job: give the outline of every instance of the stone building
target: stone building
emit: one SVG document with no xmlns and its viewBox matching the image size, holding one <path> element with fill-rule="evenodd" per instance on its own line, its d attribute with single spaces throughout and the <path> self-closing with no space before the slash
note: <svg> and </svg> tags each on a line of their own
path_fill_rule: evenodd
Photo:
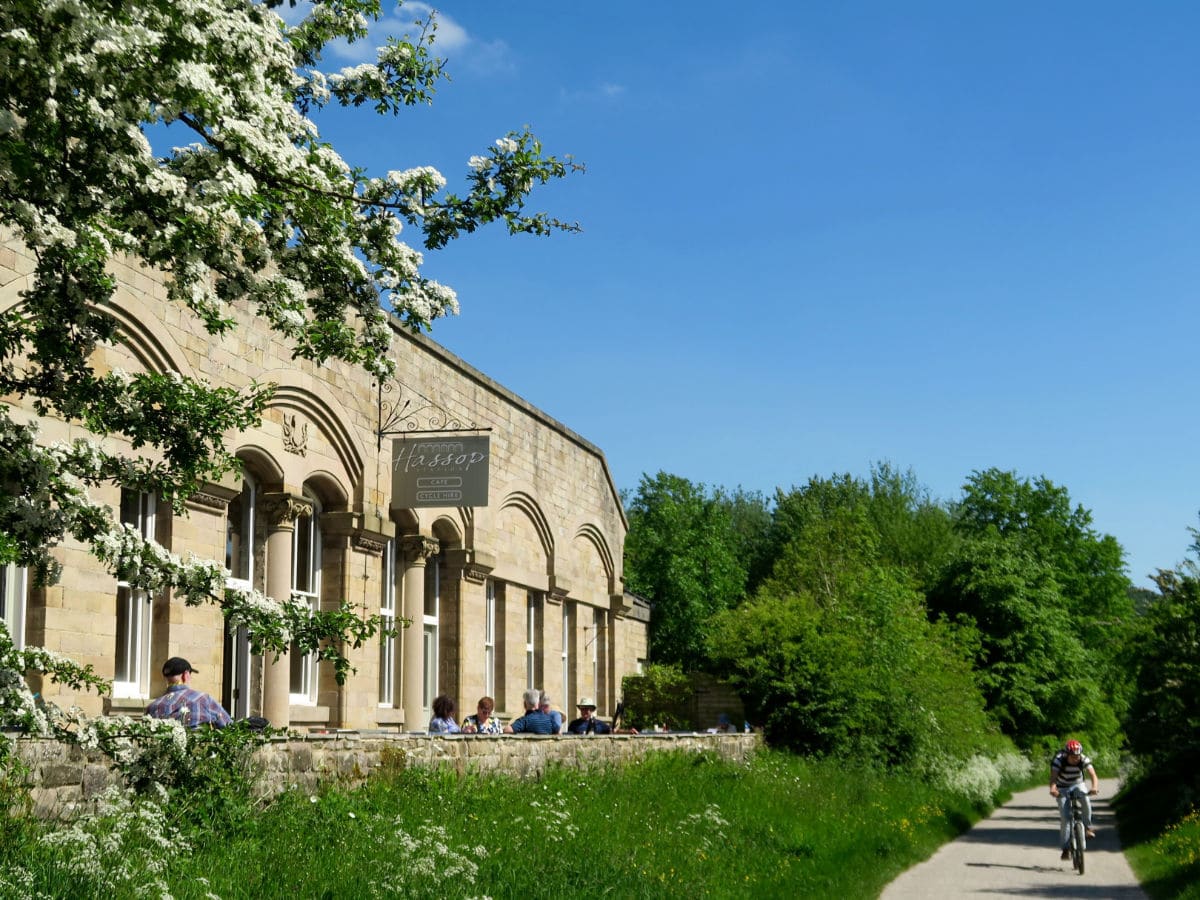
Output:
<svg viewBox="0 0 1200 900">
<path fill-rule="evenodd" d="M 111 698 L 65 694 L 52 684 L 40 685 L 48 699 L 78 703 L 90 712 L 137 713 L 162 690 L 161 662 L 172 655 L 187 657 L 199 671 L 195 685 L 220 698 L 235 717 L 256 714 L 296 728 L 424 729 L 436 694 L 454 697 L 463 716 L 481 695 L 492 695 L 505 721 L 521 712 L 521 691 L 542 686 L 566 709 L 584 694 L 596 696 L 602 714 L 613 711 L 623 675 L 635 672 L 646 655 L 648 609 L 622 591 L 622 551 L 627 525 L 605 458 L 598 448 L 425 337 L 395 327 L 396 376 L 381 386 L 352 365 L 293 360 L 281 338 L 240 310 L 239 327 L 220 339 L 209 336 L 187 310 L 169 302 L 160 276 L 128 259 L 110 266 L 118 284 L 111 311 L 119 324 L 120 343 L 95 354 L 98 370 L 177 372 L 235 388 L 266 381 L 278 386 L 258 428 L 225 437 L 245 466 L 242 474 L 194 495 L 187 516 L 176 516 L 162 499 L 115 488 L 92 496 L 176 554 L 223 560 L 233 579 L 274 597 L 291 596 L 324 609 L 345 598 L 359 611 L 412 621 L 398 636 L 351 652 L 356 672 L 338 686 L 329 667 L 299 653 L 266 660 L 250 655 L 245 633 L 229 633 L 214 606 L 190 608 L 174 597 L 141 595 L 105 572 L 84 547 L 68 542 L 55 551 L 64 568 L 59 584 L 39 589 L 16 567 L 0 568 L 0 611 L 19 641 L 61 652 L 114 680 Z M 470 437 L 488 437 L 486 505 L 408 508 L 392 443 L 401 455 L 460 451 Z M 20 244 L 0 241 L 0 311 L 18 304 L 34 265 Z M 47 442 L 83 436 L 80 426 L 42 419 L 41 435 Z M 13 417 L 29 419 L 33 411 L 15 406 Z"/>
</svg>

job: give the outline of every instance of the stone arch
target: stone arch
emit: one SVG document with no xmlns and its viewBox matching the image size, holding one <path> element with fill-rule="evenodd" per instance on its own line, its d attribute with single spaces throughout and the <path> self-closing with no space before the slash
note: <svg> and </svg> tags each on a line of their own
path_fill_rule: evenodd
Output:
<svg viewBox="0 0 1200 900">
<path fill-rule="evenodd" d="M 336 476 L 325 470 L 316 470 L 307 474 L 304 481 L 304 486 L 309 488 L 318 496 L 325 512 L 330 512 L 346 510 L 349 506 L 349 494 Z"/>
<path fill-rule="evenodd" d="M 270 452 L 256 444 L 248 444 L 237 448 L 235 454 L 243 463 L 246 468 L 261 481 L 267 484 L 282 484 L 284 477 L 284 471 Z"/>
<path fill-rule="evenodd" d="M 579 526 L 574 535 L 575 541 L 581 541 L 592 547 L 598 557 L 607 581 L 609 595 L 615 592 L 615 578 L 616 572 L 613 555 L 606 538 L 599 528 L 590 522 L 585 522 Z M 580 568 L 585 568 L 581 559 Z"/>
<path fill-rule="evenodd" d="M 513 490 L 504 498 L 499 507 L 501 511 L 509 508 L 518 510 L 524 514 L 532 524 L 539 540 L 546 558 L 549 575 L 553 565 L 555 546 L 554 534 L 548 520 L 537 501 L 531 494 L 521 490 Z"/>
<path fill-rule="evenodd" d="M 364 452 L 359 441 L 336 411 L 340 405 L 326 388 L 315 381 L 303 387 L 294 383 L 295 372 L 291 370 L 275 370 L 262 376 L 261 381 L 275 381 L 277 385 L 274 395 L 266 407 L 289 410 L 301 413 L 315 424 L 329 442 L 352 484 L 357 485 L 361 482 L 364 470 Z"/>
<path fill-rule="evenodd" d="M 463 543 L 463 533 L 459 525 L 449 515 L 440 515 L 431 524 L 431 534 L 437 538 L 443 549 L 460 548 Z"/>
<path fill-rule="evenodd" d="M 128 351 L 147 372 L 158 374 L 176 372 L 187 378 L 197 378 L 196 374 L 176 340 L 157 317 L 133 309 L 124 303 L 122 292 L 118 291 L 102 311 L 115 321 L 117 345 Z M 24 279 L 28 283 L 22 288 L 12 291 L 13 303 L 0 302 L 0 311 L 19 310 L 25 306 L 25 302 L 20 296 L 20 291 L 33 286 L 29 276 L 17 276 L 14 282 Z M 0 286 L 0 292 L 9 287 L 11 283 Z"/>
<path fill-rule="evenodd" d="M 125 347 L 147 371 L 162 374 L 174 371 L 187 378 L 196 378 L 195 372 L 184 356 L 177 343 L 156 317 L 139 314 L 121 305 L 119 293 L 104 311 L 117 322 L 117 336 L 121 346 Z"/>
</svg>

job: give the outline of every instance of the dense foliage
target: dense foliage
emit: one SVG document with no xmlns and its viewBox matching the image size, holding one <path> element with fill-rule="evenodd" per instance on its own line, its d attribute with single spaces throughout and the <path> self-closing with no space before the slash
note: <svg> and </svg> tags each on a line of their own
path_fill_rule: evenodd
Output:
<svg viewBox="0 0 1200 900">
<path fill-rule="evenodd" d="M 913 516 L 925 509 L 921 496 L 911 492 L 897 505 L 896 488 L 903 485 L 887 471 L 880 471 L 873 485 L 849 478 L 815 479 L 779 499 L 778 531 L 789 535 L 771 575 L 748 601 L 715 617 L 709 645 L 712 664 L 739 689 L 752 717 L 763 725 L 771 742 L 807 753 L 829 754 L 858 753 L 889 764 L 917 763 L 932 757 L 967 754 L 994 739 L 957 632 L 943 623 L 929 621 L 920 591 L 916 590 L 921 574 L 896 563 L 908 550 L 910 532 L 897 522 L 897 508 Z"/>
<path fill-rule="evenodd" d="M 654 658 L 723 674 L 739 691 L 751 716 L 775 743 L 809 753 L 868 752 L 891 763 L 906 763 L 994 744 L 1004 735 L 1029 748 L 1050 746 L 1068 733 L 1086 737 L 1090 746 L 1116 749 L 1133 682 L 1122 651 L 1137 621 L 1119 546 L 1112 537 L 1094 532 L 1089 512 L 1071 503 L 1068 492 L 1044 478 L 1030 479 L 995 469 L 972 473 L 954 503 L 934 501 L 912 473 L 879 464 L 866 479 L 843 475 L 810 478 L 803 486 L 777 491 L 770 507 L 759 496 L 706 489 L 666 473 L 644 480 L 631 505 L 626 572 L 630 584 L 649 598 L 659 622 L 652 653 L 668 648 L 694 648 Z M 719 585 L 696 576 L 712 568 L 735 575 Z"/>
<path fill-rule="evenodd" d="M 1143 613 L 1138 630 L 1124 653 L 1128 669 L 1134 673 L 1135 689 L 1125 723 L 1128 744 L 1135 757 L 1116 805 L 1128 858 L 1149 896 L 1156 898 L 1200 898 L 1200 564 L 1200 532 L 1193 529 L 1192 557 L 1174 569 L 1159 570 L 1155 579 L 1158 592 L 1137 597 Z"/>
<path fill-rule="evenodd" d="M 655 661 L 699 667 L 704 659 L 704 633 L 709 617 L 740 599 L 745 588 L 747 569 L 745 561 L 737 554 L 732 514 L 720 494 L 711 496 L 703 485 L 696 485 L 682 478 L 661 472 L 653 478 L 644 475 L 635 494 L 626 505 L 631 527 L 625 544 L 626 587 L 651 599 L 654 606 L 650 626 L 650 652 Z"/>
<path fill-rule="evenodd" d="M 1148 606 L 1129 655 L 1136 672 L 1136 690 L 1126 724 L 1130 748 L 1143 759 L 1148 770 L 1178 786 L 1174 801 L 1180 812 L 1200 804 L 1200 568 L 1192 561 L 1176 570 L 1160 570 L 1155 580 L 1161 594 Z"/>
<path fill-rule="evenodd" d="M 640 674 L 625 676 L 622 680 L 622 692 L 624 708 L 624 725 L 645 733 L 657 730 L 689 730 L 695 725 L 690 720 L 688 712 L 694 692 L 688 676 L 678 666 L 649 663 Z"/>
<path fill-rule="evenodd" d="M 1130 679 L 1118 654 L 1134 627 L 1134 611 L 1120 546 L 1113 537 L 1095 532 L 1089 511 L 1072 505 L 1067 490 L 1043 478 L 1023 479 L 1010 472 L 993 469 L 971 474 L 954 509 L 955 530 L 964 541 L 929 598 L 931 610 L 975 625 L 982 639 L 976 661 L 990 709 L 1007 732 L 1028 738 L 1086 731 L 1102 744 L 1119 741 L 1119 721 L 1129 701 Z"/>
</svg>

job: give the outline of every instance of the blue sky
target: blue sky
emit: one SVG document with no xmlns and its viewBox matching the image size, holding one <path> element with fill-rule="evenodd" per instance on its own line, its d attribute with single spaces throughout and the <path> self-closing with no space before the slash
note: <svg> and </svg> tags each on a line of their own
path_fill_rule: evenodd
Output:
<svg viewBox="0 0 1200 900">
<path fill-rule="evenodd" d="M 1200 6 L 1182 1 L 1139 6 L 1106 2 L 760 2 L 523 7 L 461 0 L 442 4 L 438 47 L 451 72 L 432 105 L 385 120 L 365 114 L 323 116 L 319 125 L 349 161 L 377 172 L 431 163 L 461 186 L 468 157 L 527 123 L 553 154 L 573 154 L 588 170 L 536 194 L 531 206 L 582 224 L 583 233 L 543 239 L 482 232 L 427 258 L 426 272 L 460 292 L 461 316 L 436 323 L 433 338 L 603 449 L 619 489 L 661 469 L 704 483 L 772 492 L 822 474 L 865 474 L 876 460 L 912 469 L 936 498 L 954 498 L 971 471 L 996 466 L 1063 484 L 1126 549 L 1133 580 L 1183 559 L 1200 506 L 1196 353 L 1200 218 Z M 406 3 L 399 22 L 421 8 Z"/>
</svg>

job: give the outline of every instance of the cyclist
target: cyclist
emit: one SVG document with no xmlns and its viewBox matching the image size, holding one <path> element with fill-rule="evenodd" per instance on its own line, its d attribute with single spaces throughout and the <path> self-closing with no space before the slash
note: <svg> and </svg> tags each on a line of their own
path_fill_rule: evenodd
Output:
<svg viewBox="0 0 1200 900">
<path fill-rule="evenodd" d="M 1057 798 L 1060 814 L 1060 834 L 1062 846 L 1062 860 L 1070 859 L 1069 845 L 1071 817 L 1069 789 L 1082 783 L 1085 772 L 1091 780 L 1091 788 L 1083 797 L 1084 823 L 1088 839 L 1096 836 L 1092 826 L 1092 813 L 1089 795 L 1099 794 L 1099 782 L 1090 758 L 1083 754 L 1082 745 L 1078 740 L 1071 739 L 1054 757 L 1051 764 L 1050 794 Z"/>
</svg>

